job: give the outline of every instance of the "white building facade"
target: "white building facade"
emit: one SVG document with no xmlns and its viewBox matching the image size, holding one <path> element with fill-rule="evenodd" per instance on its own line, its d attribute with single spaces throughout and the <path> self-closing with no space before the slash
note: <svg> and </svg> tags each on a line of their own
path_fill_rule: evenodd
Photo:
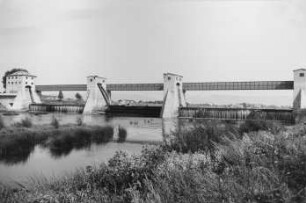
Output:
<svg viewBox="0 0 306 203">
<path fill-rule="evenodd" d="M 22 89 L 22 88 L 29 87 L 33 90 L 35 90 L 35 80 L 36 76 L 32 75 L 25 71 L 19 71 L 17 72 L 16 72 L 7 76 L 6 79 L 6 93 L 16 93 Z"/>
</svg>

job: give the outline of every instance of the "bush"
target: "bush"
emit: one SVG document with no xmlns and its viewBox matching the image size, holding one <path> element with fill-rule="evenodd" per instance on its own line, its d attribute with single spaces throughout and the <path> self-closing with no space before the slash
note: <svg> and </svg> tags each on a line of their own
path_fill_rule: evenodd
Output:
<svg viewBox="0 0 306 203">
<path fill-rule="evenodd" d="M 239 129 L 241 134 L 250 132 L 265 131 L 269 131 L 274 134 L 276 134 L 280 132 L 282 130 L 284 130 L 284 126 L 279 123 L 275 121 L 270 121 L 258 119 L 254 119 L 256 120 L 247 120 L 242 124 L 241 124 Z"/>
<path fill-rule="evenodd" d="M 31 119 L 27 117 L 21 120 L 21 121 L 14 124 L 15 127 L 20 127 L 31 128 L 33 124 L 32 123 Z"/>
<path fill-rule="evenodd" d="M 193 153 L 199 151 L 203 151 L 212 155 L 214 154 L 215 144 L 222 142 L 223 137 L 236 137 L 238 133 L 237 129 L 235 127 L 215 121 L 207 121 L 204 123 L 193 126 L 193 128 L 183 131 L 179 131 L 174 134 L 174 138 L 170 142 L 168 146 L 169 149 L 184 153 L 192 152 Z"/>
<path fill-rule="evenodd" d="M 121 142 L 119 143 L 124 142 L 125 142 L 125 141 L 127 137 L 127 133 L 126 129 L 125 129 L 121 127 L 119 127 L 118 132 L 118 138 L 117 142 Z"/>
<path fill-rule="evenodd" d="M 0 117 L 0 130 L 5 127 L 4 121 L 1 115 Z"/>
<path fill-rule="evenodd" d="M 76 122 L 77 126 L 82 126 L 83 124 L 83 122 L 82 117 L 81 119 L 80 117 L 76 119 Z"/>
<path fill-rule="evenodd" d="M 59 121 L 57 120 L 58 119 L 53 116 L 52 118 L 51 125 L 56 129 L 60 128 L 59 127 Z"/>
</svg>

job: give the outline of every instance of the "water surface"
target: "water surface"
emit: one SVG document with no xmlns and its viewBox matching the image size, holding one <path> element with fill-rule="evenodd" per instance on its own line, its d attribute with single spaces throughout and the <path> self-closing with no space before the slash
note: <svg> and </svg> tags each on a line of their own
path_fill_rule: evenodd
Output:
<svg viewBox="0 0 306 203">
<path fill-rule="evenodd" d="M 34 177 L 41 176 L 49 178 L 54 176 L 59 177 L 72 172 L 78 168 L 85 167 L 89 165 L 98 165 L 109 160 L 118 150 L 126 151 L 132 154 L 139 154 L 141 151 L 144 145 L 158 144 L 163 142 L 165 136 L 176 129 L 178 120 L 174 119 L 166 120 L 158 118 L 115 117 L 111 118 L 100 115 L 61 114 L 60 113 L 37 115 L 29 114 L 28 113 L 11 116 L 2 116 L 6 125 L 12 125 L 27 117 L 31 119 L 34 125 L 47 125 L 51 123 L 53 117 L 57 118 L 61 125 L 68 124 L 76 124 L 77 119 L 82 119 L 84 124 L 89 125 L 107 126 L 109 125 L 115 128 L 119 126 L 127 131 L 127 137 L 124 143 L 111 142 L 102 144 L 93 144 L 89 147 L 78 149 L 74 149 L 67 154 L 60 156 L 54 156 L 50 150 L 39 145 L 36 145 L 32 151 L 28 155 L 17 161 L 13 160 L 5 161 L 0 161 L 0 182 L 11 183 L 15 181 L 21 182 L 25 181 L 30 177 Z"/>
</svg>

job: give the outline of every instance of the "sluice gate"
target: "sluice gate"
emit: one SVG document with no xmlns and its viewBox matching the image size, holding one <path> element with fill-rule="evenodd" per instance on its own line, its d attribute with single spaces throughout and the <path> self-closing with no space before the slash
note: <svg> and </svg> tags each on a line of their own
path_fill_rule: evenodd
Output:
<svg viewBox="0 0 306 203">
<path fill-rule="evenodd" d="M 294 120 L 293 109 L 258 109 L 236 108 L 214 108 L 208 107 L 210 108 L 198 107 L 181 107 L 179 110 L 179 117 L 184 118 L 202 118 L 207 119 L 230 120 L 252 120 L 256 119 L 267 120 L 273 120 L 288 124 L 293 124 Z"/>
<path fill-rule="evenodd" d="M 132 106 L 114 105 L 110 105 L 106 111 L 106 115 L 113 116 L 122 116 L 141 117 L 160 117 L 162 107 L 160 106 Z"/>
<path fill-rule="evenodd" d="M 74 113 L 82 113 L 84 108 L 84 105 L 72 104 L 31 104 L 29 107 L 29 111 L 32 112 L 60 112 L 65 113 L 69 112 Z"/>
</svg>

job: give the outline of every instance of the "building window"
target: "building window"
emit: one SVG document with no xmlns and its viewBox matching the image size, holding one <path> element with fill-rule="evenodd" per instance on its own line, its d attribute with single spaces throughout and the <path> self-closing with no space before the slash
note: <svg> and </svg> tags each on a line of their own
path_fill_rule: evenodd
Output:
<svg viewBox="0 0 306 203">
<path fill-rule="evenodd" d="M 168 77 L 168 80 L 171 80 L 171 77 Z"/>
<path fill-rule="evenodd" d="M 300 77 L 304 77 L 304 73 L 300 73 L 299 75 Z"/>
</svg>

